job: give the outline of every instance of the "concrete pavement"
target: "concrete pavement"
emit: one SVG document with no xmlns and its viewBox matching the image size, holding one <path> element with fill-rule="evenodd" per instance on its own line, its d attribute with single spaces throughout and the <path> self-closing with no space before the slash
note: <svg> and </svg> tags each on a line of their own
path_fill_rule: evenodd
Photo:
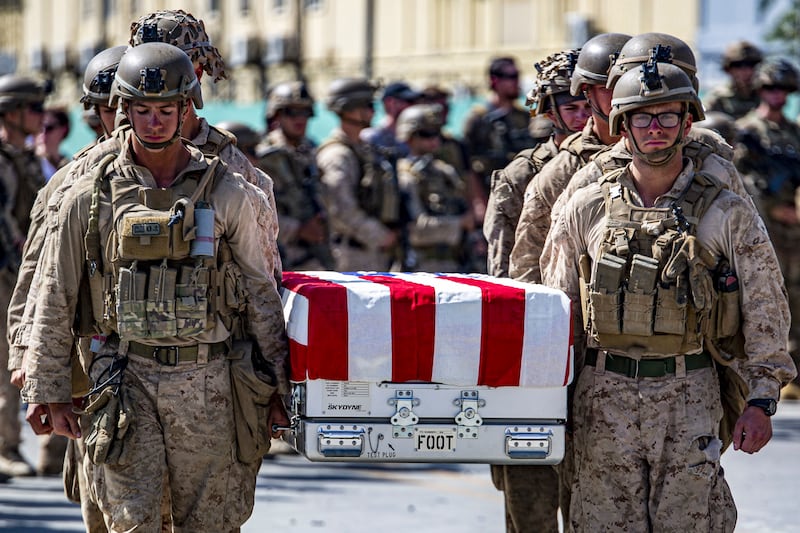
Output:
<svg viewBox="0 0 800 533">
<path fill-rule="evenodd" d="M 241 530 L 245 533 L 260 533 L 265 531 L 379 533 L 401 532 L 488 533 L 504 531 L 502 495 L 492 487 L 487 465 L 403 464 L 392 465 L 384 464 L 312 463 L 299 456 L 282 455 L 264 462 L 259 476 L 254 514 Z M 729 451 L 723 456 L 723 465 L 739 510 L 737 533 L 785 533 L 798 531 L 797 491 L 800 486 L 800 402 L 781 402 L 774 420 L 774 439 L 762 452 L 752 455 Z M 83 531 L 78 506 L 65 501 L 59 478 L 20 478 L 0 486 L 0 530 L 15 533 L 59 531 Z M 35 436 L 26 429 L 23 454 L 34 461 L 38 450 Z"/>
</svg>

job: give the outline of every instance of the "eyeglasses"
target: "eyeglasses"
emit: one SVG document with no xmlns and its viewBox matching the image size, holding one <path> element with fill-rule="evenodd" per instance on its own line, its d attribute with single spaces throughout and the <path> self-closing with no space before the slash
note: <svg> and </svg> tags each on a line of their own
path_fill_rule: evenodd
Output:
<svg viewBox="0 0 800 533">
<path fill-rule="evenodd" d="M 30 102 L 27 107 L 30 111 L 38 113 L 43 113 L 44 111 L 44 103 L 42 102 Z"/>
<path fill-rule="evenodd" d="M 513 80 L 519 79 L 519 72 L 510 73 L 504 72 L 498 72 L 493 76 L 500 79 L 504 79 Z"/>
<path fill-rule="evenodd" d="M 313 110 L 306 108 L 286 108 L 282 111 L 287 117 L 294 118 L 310 118 L 313 114 Z"/>
<path fill-rule="evenodd" d="M 678 126 L 681 120 L 682 114 L 677 112 L 665 112 L 657 114 L 653 114 L 642 112 L 637 112 L 629 115 L 629 119 L 631 126 L 638 128 L 645 128 L 649 127 L 655 118 L 662 128 L 672 128 Z"/>
<path fill-rule="evenodd" d="M 415 131 L 414 135 L 420 138 L 427 139 L 435 138 L 440 136 L 440 131 L 436 130 L 420 130 L 416 132 Z"/>
</svg>

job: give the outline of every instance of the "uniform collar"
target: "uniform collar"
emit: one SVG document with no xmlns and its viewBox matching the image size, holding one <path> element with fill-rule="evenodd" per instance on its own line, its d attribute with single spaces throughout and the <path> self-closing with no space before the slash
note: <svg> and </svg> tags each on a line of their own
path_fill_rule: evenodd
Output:
<svg viewBox="0 0 800 533">
<path fill-rule="evenodd" d="M 669 207 L 672 202 L 680 197 L 684 190 L 688 187 L 694 176 L 695 172 L 693 163 L 691 159 L 684 157 L 683 160 L 684 165 L 682 170 L 674 182 L 670 190 L 656 199 L 654 208 L 662 208 Z M 618 180 L 618 183 L 630 191 L 631 199 L 639 206 L 644 205 L 635 186 L 630 169 L 630 165 L 627 165 Z"/>
</svg>

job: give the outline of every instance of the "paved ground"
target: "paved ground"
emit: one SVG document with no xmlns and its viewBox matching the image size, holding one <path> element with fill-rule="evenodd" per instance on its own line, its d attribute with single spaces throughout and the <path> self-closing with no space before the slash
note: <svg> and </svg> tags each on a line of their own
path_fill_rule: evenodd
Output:
<svg viewBox="0 0 800 533">
<path fill-rule="evenodd" d="M 244 533 L 260 533 L 264 531 L 380 533 L 406 532 L 485 533 L 503 532 L 502 498 L 489 481 L 488 467 L 484 465 L 372 465 L 311 463 L 299 456 L 280 456 L 264 463 L 259 478 L 254 515 L 243 528 Z M 800 402 L 783 402 L 774 420 L 774 439 L 765 450 L 752 456 L 736 452 L 727 452 L 722 461 L 740 512 L 737 533 L 786 533 L 799 531 L 797 495 L 800 477 Z M 60 479 L 27 478 L 0 485 L 0 530 L 15 533 L 59 531 L 82 531 L 79 508 L 64 499 Z M 26 432 L 23 453 L 31 459 L 37 454 L 35 436 Z"/>
</svg>

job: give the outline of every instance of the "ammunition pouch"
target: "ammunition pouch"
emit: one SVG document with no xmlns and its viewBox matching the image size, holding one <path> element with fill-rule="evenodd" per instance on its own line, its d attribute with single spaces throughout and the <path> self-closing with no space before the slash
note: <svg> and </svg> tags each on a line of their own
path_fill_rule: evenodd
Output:
<svg viewBox="0 0 800 533">
<path fill-rule="evenodd" d="M 97 465 L 118 463 L 123 451 L 124 443 L 124 438 L 133 421 L 133 412 L 126 404 L 124 396 L 118 387 L 106 386 L 90 400 L 84 411 L 89 418 L 89 430 L 85 437 L 86 454 L 93 464 Z"/>
<path fill-rule="evenodd" d="M 252 341 L 234 341 L 233 348 L 228 356 L 230 363 L 230 374 L 238 460 L 243 463 L 258 461 L 270 450 L 271 432 L 269 414 L 270 404 L 277 389 L 277 378 L 269 374 L 257 360 L 260 356 L 256 353 Z"/>
</svg>

